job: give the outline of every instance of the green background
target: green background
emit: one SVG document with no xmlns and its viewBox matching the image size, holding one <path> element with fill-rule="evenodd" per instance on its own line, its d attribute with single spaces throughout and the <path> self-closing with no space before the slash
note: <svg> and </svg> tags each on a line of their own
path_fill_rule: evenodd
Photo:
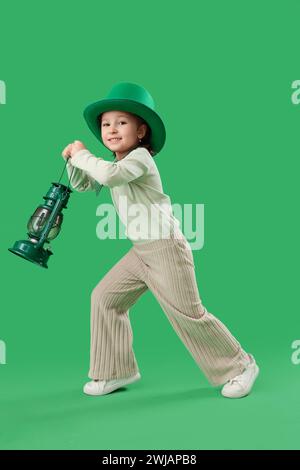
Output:
<svg viewBox="0 0 300 470">
<path fill-rule="evenodd" d="M 291 102 L 292 82 L 299 79 L 299 2 L 187 1 L 183 4 L 155 0 L 148 3 L 138 1 L 122 2 L 86 1 L 80 5 L 70 1 L 45 3 L 35 1 L 1 5 L 1 60 L 0 77 L 7 85 L 7 104 L 0 106 L 2 227 L 1 232 L 1 312 L 0 337 L 7 345 L 7 363 L 0 366 L 0 448 L 5 449 L 229 449 L 299 448 L 300 408 L 300 367 L 291 362 L 292 342 L 300 337 L 299 312 L 299 107 Z M 47 271 L 8 252 L 15 240 L 26 238 L 26 223 L 52 182 L 58 180 L 63 168 L 62 149 L 75 139 L 82 140 L 91 152 L 110 160 L 110 152 L 99 144 L 84 122 L 82 112 L 87 104 L 103 97 L 117 81 L 131 81 L 147 87 L 156 102 L 156 109 L 166 123 L 167 135 L 166 145 L 156 159 L 165 191 L 174 203 L 205 204 L 204 247 L 193 252 L 200 295 L 207 309 L 225 323 L 247 351 L 254 354 L 262 371 L 252 394 L 241 400 L 229 400 L 222 397 L 219 389 L 211 386 L 175 333 L 153 295 L 148 291 L 129 312 L 134 335 L 134 348 L 143 380 L 103 397 L 87 397 L 81 388 L 88 379 L 90 293 L 105 274 L 131 247 L 129 240 L 99 240 L 96 236 L 96 208 L 101 203 L 111 203 L 109 188 L 104 188 L 97 199 L 94 193 L 72 193 L 60 236 L 51 243 L 53 253 Z"/>
</svg>

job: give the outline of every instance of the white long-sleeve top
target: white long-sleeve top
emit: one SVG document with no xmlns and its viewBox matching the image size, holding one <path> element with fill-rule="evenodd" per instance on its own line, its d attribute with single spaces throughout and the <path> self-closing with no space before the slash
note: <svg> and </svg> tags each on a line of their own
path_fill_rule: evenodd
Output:
<svg viewBox="0 0 300 470">
<path fill-rule="evenodd" d="M 174 217 L 172 209 L 170 197 L 164 193 L 159 171 L 153 158 L 146 148 L 138 147 L 130 152 L 121 160 L 114 162 L 109 162 L 93 155 L 86 149 L 77 152 L 67 161 L 67 170 L 72 188 L 77 191 L 94 191 L 98 194 L 102 185 L 109 187 L 114 206 L 125 227 L 125 235 L 134 243 L 145 243 L 155 239 L 169 238 L 171 232 L 179 238 L 183 237 L 179 220 Z M 72 170 L 73 174 L 71 179 Z"/>
</svg>

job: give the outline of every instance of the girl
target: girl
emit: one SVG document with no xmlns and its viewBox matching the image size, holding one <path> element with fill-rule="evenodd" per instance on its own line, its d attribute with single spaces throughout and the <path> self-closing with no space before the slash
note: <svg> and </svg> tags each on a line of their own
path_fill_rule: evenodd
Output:
<svg viewBox="0 0 300 470">
<path fill-rule="evenodd" d="M 148 288 L 153 293 L 176 332 L 187 348 L 202 371 L 213 386 L 223 385 L 222 396 L 238 399 L 249 394 L 260 370 L 251 354 L 247 354 L 225 326 L 203 306 L 197 287 L 194 262 L 191 247 L 179 228 L 179 221 L 174 217 L 169 196 L 164 193 L 159 172 L 154 159 L 164 145 L 166 134 L 163 122 L 154 109 L 154 101 L 146 89 L 134 83 L 122 82 L 114 85 L 105 98 L 90 105 L 84 110 L 84 117 L 90 129 L 104 146 L 113 152 L 116 161 L 110 162 L 92 155 L 81 141 L 74 141 L 63 150 L 62 155 L 67 161 L 67 169 L 72 187 L 78 191 L 95 191 L 98 195 L 103 185 L 109 187 L 115 208 L 126 229 L 126 237 L 132 241 L 132 247 L 95 287 L 91 296 L 91 334 L 89 382 L 84 386 L 84 393 L 91 395 L 103 395 L 140 379 L 138 366 L 132 346 L 132 331 L 129 319 L 129 309 Z"/>
</svg>

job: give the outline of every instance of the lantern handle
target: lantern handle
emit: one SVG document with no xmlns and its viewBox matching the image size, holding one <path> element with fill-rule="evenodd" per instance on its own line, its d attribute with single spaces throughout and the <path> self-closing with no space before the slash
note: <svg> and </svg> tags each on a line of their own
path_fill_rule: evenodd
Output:
<svg viewBox="0 0 300 470">
<path fill-rule="evenodd" d="M 66 159 L 65 163 L 62 173 L 59 179 L 58 183 L 60 183 L 61 180 L 63 176 L 64 172 L 66 168 L 67 163 L 70 157 L 71 159 L 71 156 L 70 156 Z M 68 176 L 68 187 L 67 187 L 69 190 L 70 184 L 72 177 L 75 167 L 73 167 L 70 178 Z"/>
</svg>

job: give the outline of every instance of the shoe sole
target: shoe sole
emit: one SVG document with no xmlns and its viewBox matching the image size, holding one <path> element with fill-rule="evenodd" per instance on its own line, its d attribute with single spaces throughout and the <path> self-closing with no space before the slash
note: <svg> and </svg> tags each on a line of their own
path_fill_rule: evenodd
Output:
<svg viewBox="0 0 300 470">
<path fill-rule="evenodd" d="M 242 395 L 237 396 L 233 396 L 227 395 L 222 393 L 223 397 L 230 398 L 242 398 L 250 394 L 251 391 L 258 376 L 260 371 L 260 370 L 256 363 L 256 365 L 255 370 L 253 383 L 252 384 L 250 388 Z"/>
<path fill-rule="evenodd" d="M 112 385 L 105 390 L 101 393 L 91 393 L 84 391 L 85 394 L 95 396 L 100 396 L 108 394 L 118 389 L 135 382 L 141 379 L 141 375 L 139 373 L 134 376 L 122 380 L 122 383 L 117 383 L 119 384 Z"/>
</svg>

